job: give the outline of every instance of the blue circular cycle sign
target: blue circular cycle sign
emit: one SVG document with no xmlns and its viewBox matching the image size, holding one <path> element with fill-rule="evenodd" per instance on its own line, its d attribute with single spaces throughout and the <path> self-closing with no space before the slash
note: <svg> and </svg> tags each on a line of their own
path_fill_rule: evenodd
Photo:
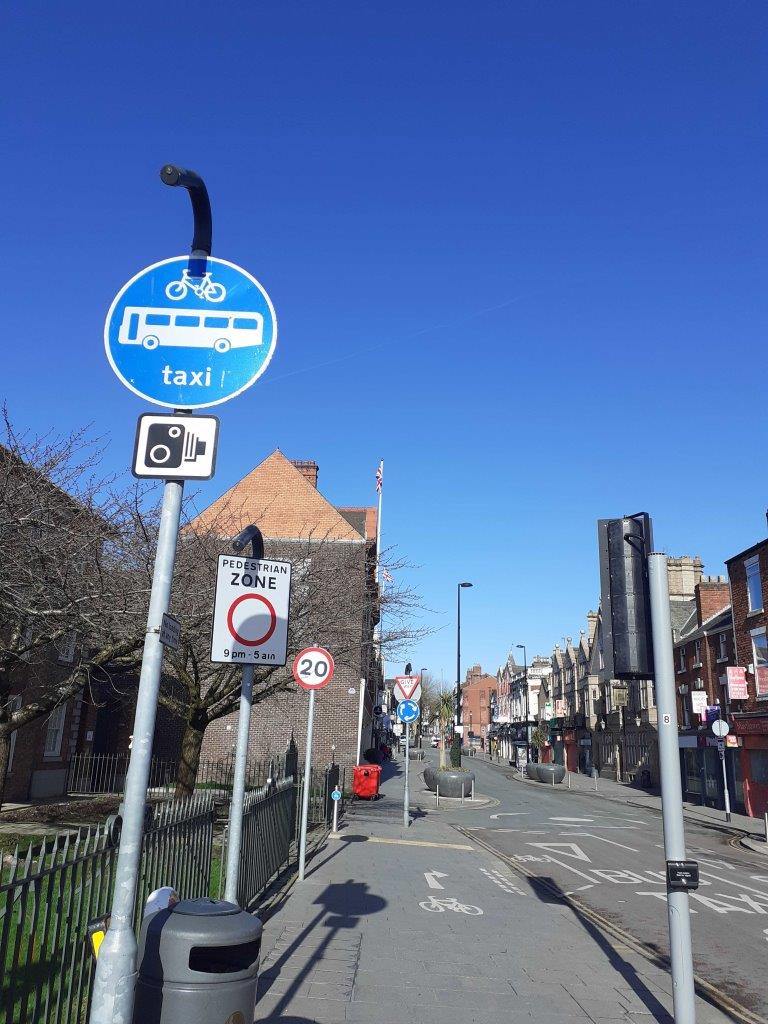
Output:
<svg viewBox="0 0 768 1024">
<path fill-rule="evenodd" d="M 249 388 L 267 368 L 276 347 L 277 323 L 273 304 L 261 284 L 241 267 L 217 258 L 198 259 L 188 256 L 170 258 L 147 267 L 125 284 L 112 302 L 105 323 L 105 348 L 110 364 L 120 380 L 134 393 L 157 405 L 181 409 L 203 408 L 223 403 Z"/>
</svg>

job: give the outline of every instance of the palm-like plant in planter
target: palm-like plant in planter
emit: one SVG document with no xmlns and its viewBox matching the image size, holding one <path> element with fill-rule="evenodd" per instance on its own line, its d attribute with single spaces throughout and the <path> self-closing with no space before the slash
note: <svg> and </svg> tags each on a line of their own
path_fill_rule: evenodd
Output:
<svg viewBox="0 0 768 1024">
<path fill-rule="evenodd" d="M 446 767 L 446 740 L 449 724 L 452 720 L 454 712 L 454 700 L 453 695 L 449 692 L 441 693 L 439 703 L 438 712 L 440 727 L 440 733 L 442 742 L 439 751 L 439 766 L 441 770 Z"/>
<path fill-rule="evenodd" d="M 539 750 L 539 761 L 543 762 L 543 751 L 548 741 L 548 736 L 545 730 L 540 727 L 536 727 L 531 734 L 531 743 Z"/>
</svg>

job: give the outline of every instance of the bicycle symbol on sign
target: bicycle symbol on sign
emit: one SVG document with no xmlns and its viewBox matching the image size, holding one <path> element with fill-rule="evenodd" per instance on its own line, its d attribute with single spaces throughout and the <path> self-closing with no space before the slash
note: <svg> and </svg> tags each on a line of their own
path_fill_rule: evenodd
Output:
<svg viewBox="0 0 768 1024">
<path fill-rule="evenodd" d="M 483 909 L 473 905 L 466 905 L 459 903 L 457 899 L 452 897 L 440 899 L 430 895 L 428 900 L 422 901 L 418 904 L 423 910 L 431 912 L 443 913 L 447 910 L 474 916 L 483 915 Z"/>
<path fill-rule="evenodd" d="M 187 269 L 183 269 L 181 280 L 172 281 L 166 286 L 165 293 L 168 298 L 175 301 L 184 299 L 190 290 L 199 298 L 213 302 L 220 302 L 227 296 L 227 290 L 222 284 L 213 282 L 211 272 L 206 272 L 202 278 L 191 276 Z"/>
</svg>

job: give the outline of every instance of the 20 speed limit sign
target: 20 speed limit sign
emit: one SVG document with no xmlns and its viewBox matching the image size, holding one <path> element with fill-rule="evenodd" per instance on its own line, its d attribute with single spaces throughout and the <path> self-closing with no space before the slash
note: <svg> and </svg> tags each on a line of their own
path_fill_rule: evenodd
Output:
<svg viewBox="0 0 768 1024">
<path fill-rule="evenodd" d="M 310 647 L 303 650 L 295 657 L 292 667 L 293 676 L 298 685 L 308 691 L 321 689 L 331 681 L 334 673 L 334 661 L 329 651 L 321 647 Z"/>
</svg>

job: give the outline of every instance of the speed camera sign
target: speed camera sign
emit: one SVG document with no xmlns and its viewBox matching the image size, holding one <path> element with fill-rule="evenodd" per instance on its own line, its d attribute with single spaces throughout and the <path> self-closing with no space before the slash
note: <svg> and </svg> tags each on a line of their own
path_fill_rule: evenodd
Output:
<svg viewBox="0 0 768 1024">
<path fill-rule="evenodd" d="M 322 688 L 330 682 L 334 673 L 334 661 L 329 651 L 320 647 L 310 647 L 301 651 L 294 660 L 292 670 L 295 681 L 305 690 L 317 690 Z"/>
</svg>

